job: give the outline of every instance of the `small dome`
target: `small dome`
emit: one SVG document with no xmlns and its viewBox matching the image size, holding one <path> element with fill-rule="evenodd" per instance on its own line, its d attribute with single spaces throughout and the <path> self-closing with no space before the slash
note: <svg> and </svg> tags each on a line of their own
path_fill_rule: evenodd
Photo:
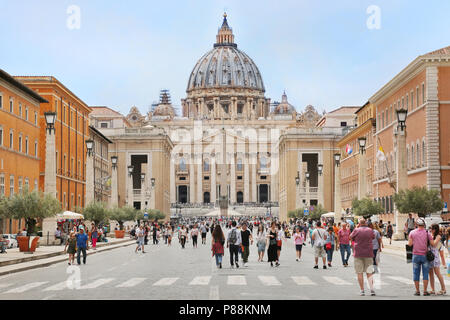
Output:
<svg viewBox="0 0 450 320">
<path fill-rule="evenodd" d="M 153 112 L 153 116 L 168 116 L 173 117 L 175 114 L 174 108 L 172 106 L 171 101 L 170 94 L 168 90 L 162 89 L 160 95 L 160 100 L 159 104 L 157 104 Z"/>
<path fill-rule="evenodd" d="M 282 102 L 275 107 L 273 113 L 276 114 L 289 114 L 296 113 L 295 107 L 288 102 L 286 93 L 284 92 L 282 96 Z"/>
</svg>

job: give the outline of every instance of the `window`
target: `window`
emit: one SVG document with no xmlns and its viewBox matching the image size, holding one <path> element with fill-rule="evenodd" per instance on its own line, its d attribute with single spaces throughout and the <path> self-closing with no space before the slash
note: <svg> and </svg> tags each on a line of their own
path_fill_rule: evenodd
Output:
<svg viewBox="0 0 450 320">
<path fill-rule="evenodd" d="M 25 110 L 25 120 L 28 121 L 28 107 L 26 107 Z"/>
<path fill-rule="evenodd" d="M 66 170 L 66 155 L 64 155 L 63 169 L 62 167 L 63 170 L 62 170 L 64 174 Z"/>
<path fill-rule="evenodd" d="M 243 106 L 244 108 L 243 104 L 238 104 L 237 108 L 237 112 L 238 114 L 242 114 L 243 112 Z"/>
<path fill-rule="evenodd" d="M 416 167 L 419 167 L 420 165 L 420 152 L 419 143 L 417 143 L 416 146 Z"/>
<path fill-rule="evenodd" d="M 262 180 L 266 180 L 267 177 L 265 176 L 260 176 L 261 181 Z"/>
<path fill-rule="evenodd" d="M 386 110 L 386 114 L 385 112 L 386 119 L 385 122 L 387 127 L 389 123 L 388 110 L 387 108 Z"/>
<path fill-rule="evenodd" d="M 419 105 L 419 89 L 417 86 L 416 91 L 416 109 Z"/>
<path fill-rule="evenodd" d="M 1 125 L 0 127 L 0 146 L 4 145 L 3 144 L 3 129 Z"/>
<path fill-rule="evenodd" d="M 22 193 L 23 189 L 22 186 L 23 188 L 23 184 L 22 177 L 19 177 L 18 180 L 18 187 L 19 193 Z"/>
<path fill-rule="evenodd" d="M 18 151 L 21 152 L 22 152 L 22 136 L 20 133 L 19 136 L 18 143 L 19 143 L 18 147 Z"/>
<path fill-rule="evenodd" d="M 0 109 L 4 108 L 3 107 L 3 104 L 2 106 L 3 102 L 3 97 L 1 93 L 0 96 Z"/>
<path fill-rule="evenodd" d="M 26 176 L 25 181 L 25 185 L 26 189 L 30 190 L 29 189 L 29 180 Z"/>
<path fill-rule="evenodd" d="M 58 102 L 59 101 L 55 100 L 55 112 L 58 113 Z"/>
<path fill-rule="evenodd" d="M 382 119 L 382 128 L 386 127 L 385 126 L 385 122 L 383 121 L 385 121 L 384 112 L 383 110 L 381 117 Z"/>
<path fill-rule="evenodd" d="M 37 139 L 34 144 L 34 153 L 35 157 L 38 157 L 38 144 Z"/>
<path fill-rule="evenodd" d="M 65 122 L 65 118 L 66 108 L 64 105 L 63 110 L 63 118 L 62 116 L 63 120 L 62 118 L 63 124 Z"/>
<path fill-rule="evenodd" d="M 425 101 L 425 84 L 422 84 L 422 102 L 424 105 Z"/>
<path fill-rule="evenodd" d="M 10 189 L 10 196 L 13 196 L 14 194 L 14 175 L 10 175 L 9 185 Z"/>
<path fill-rule="evenodd" d="M 207 171 L 211 170 L 209 168 L 209 162 L 206 158 L 204 161 L 203 167 L 203 171 Z"/>
<path fill-rule="evenodd" d="M 411 111 L 409 109 L 409 97 L 407 93 L 406 98 L 406 109 L 409 111 L 407 112 Z"/>
<path fill-rule="evenodd" d="M 179 167 L 180 171 L 186 171 L 186 166 L 185 159 L 181 158 L 183 159 L 180 159 L 180 162 Z"/>
<path fill-rule="evenodd" d="M 25 140 L 25 154 L 28 154 L 28 137 L 26 137 Z"/>
<path fill-rule="evenodd" d="M 209 180 L 209 176 L 204 176 L 204 180 Z"/>
<path fill-rule="evenodd" d="M 23 104 L 19 103 L 19 117 L 22 117 L 22 105 Z"/>
<path fill-rule="evenodd" d="M 13 113 L 13 100 L 11 97 L 10 102 L 10 113 Z"/>
<path fill-rule="evenodd" d="M 38 189 L 38 181 L 36 178 L 34 181 L 34 190 L 37 191 Z"/>
<path fill-rule="evenodd" d="M 406 158 L 407 162 L 406 160 L 407 164 L 407 169 L 409 169 L 410 160 L 409 159 L 409 149 L 407 146 L 406 152 L 406 156 L 407 160 Z"/>
<path fill-rule="evenodd" d="M 34 112 L 34 124 L 37 125 L 37 112 Z"/>
<path fill-rule="evenodd" d="M 242 159 L 238 159 L 237 162 L 237 169 L 238 171 L 242 171 Z"/>
<path fill-rule="evenodd" d="M 237 180 L 242 180 L 242 176 L 237 176 Z"/>
<path fill-rule="evenodd" d="M 108 128 L 108 123 L 104 122 L 102 123 L 100 123 L 100 127 L 103 128 Z"/>
<path fill-rule="evenodd" d="M 260 168 L 263 169 L 267 168 L 267 159 L 265 157 L 261 157 L 260 160 Z"/>
<path fill-rule="evenodd" d="M 345 122 L 341 122 L 340 125 L 342 127 L 346 127 L 347 126 L 347 122 L 343 121 Z"/>
<path fill-rule="evenodd" d="M 412 145 L 411 148 L 410 163 L 410 167 L 413 168 L 414 166 L 414 159 L 415 161 L 414 152 L 414 145 Z"/>
<path fill-rule="evenodd" d="M 414 105 L 414 93 L 412 90 L 410 95 L 411 97 L 411 109 L 413 109 Z"/>
<path fill-rule="evenodd" d="M 3 173 L 1 174 L 0 175 L 0 197 L 5 196 L 5 177 Z"/>
<path fill-rule="evenodd" d="M 181 181 L 185 181 L 186 179 L 186 177 L 180 177 L 179 180 Z"/>
<path fill-rule="evenodd" d="M 10 130 L 10 138 L 9 145 L 10 149 L 13 149 L 13 132 L 14 131 Z"/>
</svg>

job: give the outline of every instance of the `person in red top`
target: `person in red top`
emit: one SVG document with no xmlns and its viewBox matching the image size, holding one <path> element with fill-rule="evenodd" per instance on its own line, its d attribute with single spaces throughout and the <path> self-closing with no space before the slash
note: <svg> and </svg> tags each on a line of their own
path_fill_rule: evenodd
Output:
<svg viewBox="0 0 450 320">
<path fill-rule="evenodd" d="M 375 236 L 373 231 L 366 225 L 366 221 L 364 218 L 360 218 L 358 227 L 350 234 L 350 240 L 355 241 L 354 258 L 355 270 L 357 274 L 358 280 L 359 285 L 361 290 L 360 295 L 363 296 L 365 295 L 364 288 L 364 273 L 366 273 L 372 297 L 375 296 L 375 292 L 373 288 L 373 244 L 373 240 Z"/>
<path fill-rule="evenodd" d="M 347 226 L 346 222 L 342 224 L 342 229 L 339 230 L 337 234 L 338 242 L 337 248 L 340 250 L 342 262 L 344 267 L 348 267 L 348 261 L 351 255 L 350 242 L 350 231 L 347 227 Z"/>
</svg>

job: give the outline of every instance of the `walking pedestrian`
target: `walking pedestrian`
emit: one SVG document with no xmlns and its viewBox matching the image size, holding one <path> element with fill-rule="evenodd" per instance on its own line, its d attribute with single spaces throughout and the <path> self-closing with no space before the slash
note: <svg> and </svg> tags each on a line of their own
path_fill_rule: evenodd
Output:
<svg viewBox="0 0 450 320">
<path fill-rule="evenodd" d="M 299 261 L 301 257 L 302 249 L 304 241 L 304 234 L 305 233 L 301 232 L 299 225 L 295 227 L 295 232 L 293 235 L 293 239 L 295 244 L 296 250 L 296 261 Z"/>
<path fill-rule="evenodd" d="M 342 262 L 344 267 L 348 267 L 348 261 L 351 255 L 350 242 L 350 231 L 348 228 L 346 223 L 342 223 L 342 229 L 338 231 L 338 247 L 340 251 L 341 255 Z"/>
<path fill-rule="evenodd" d="M 144 243 L 145 231 L 143 225 L 140 225 L 139 228 L 136 233 L 137 239 L 137 246 L 135 250 L 136 254 L 138 250 L 142 250 L 142 253 L 145 253 L 144 248 Z"/>
<path fill-rule="evenodd" d="M 83 255 L 83 264 L 86 264 L 86 251 L 89 247 L 89 241 L 88 237 L 85 233 L 85 229 L 82 227 L 80 227 L 79 232 L 76 236 L 77 242 L 77 264 L 80 265 L 81 263 L 81 252 Z"/>
<path fill-rule="evenodd" d="M 185 224 L 184 226 L 183 224 L 179 232 L 179 237 L 182 248 L 183 250 L 185 247 L 187 235 L 187 232 Z"/>
<path fill-rule="evenodd" d="M 441 235 L 438 224 L 433 224 L 431 227 L 431 234 L 434 241 L 434 245 L 430 245 L 431 250 L 434 255 L 434 260 L 430 262 L 429 274 L 431 290 L 430 294 L 435 294 L 435 280 L 434 276 L 435 274 L 440 283 L 441 289 L 437 294 L 440 295 L 446 295 L 446 291 L 445 284 L 443 277 L 440 271 L 441 259 L 440 252 L 443 247 L 441 240 Z"/>
<path fill-rule="evenodd" d="M 408 237 L 408 245 L 413 247 L 413 254 L 412 258 L 413 266 L 413 278 L 415 286 L 416 291 L 414 295 L 417 296 L 421 296 L 420 289 L 420 273 L 422 270 L 423 284 L 423 296 L 428 296 L 431 294 L 427 291 L 429 276 L 430 263 L 427 258 L 427 249 L 430 244 L 434 247 L 435 242 L 431 235 L 425 229 L 425 221 L 420 217 L 417 221 L 417 229 L 411 231 Z"/>
<path fill-rule="evenodd" d="M 64 250 L 65 253 L 67 248 L 68 248 L 67 252 L 69 255 L 69 260 L 68 265 L 72 265 L 74 263 L 74 259 L 75 257 L 77 240 L 75 236 L 75 234 L 73 231 L 70 233 L 70 237 L 67 240 Z"/>
<path fill-rule="evenodd" d="M 273 266 L 273 262 L 276 262 L 277 267 L 279 264 L 278 260 L 277 247 L 278 249 L 277 243 L 277 239 L 278 233 L 276 229 L 276 224 L 274 220 L 271 225 L 271 227 L 267 236 L 269 240 L 268 253 L 268 262 L 270 262 L 272 268 Z"/>
<path fill-rule="evenodd" d="M 277 267 L 280 265 L 279 260 L 280 255 L 282 246 L 282 240 L 285 239 L 285 234 L 283 230 L 283 228 L 279 223 L 277 226 L 277 261 L 276 265 Z"/>
<path fill-rule="evenodd" d="M 243 267 L 247 267 L 248 259 L 250 252 L 249 250 L 250 244 L 253 244 L 253 237 L 250 231 L 247 227 L 247 223 L 243 223 L 241 232 L 242 246 L 242 251 Z"/>
<path fill-rule="evenodd" d="M 95 251 L 96 249 L 96 245 L 98 237 L 98 231 L 96 226 L 93 222 L 91 228 L 91 237 L 92 247 Z"/>
<path fill-rule="evenodd" d="M 203 221 L 200 227 L 200 229 L 202 240 L 202 245 L 205 245 L 206 244 L 207 228 L 205 225 L 205 221 L 204 223 Z"/>
<path fill-rule="evenodd" d="M 325 248 L 327 257 L 328 267 L 332 267 L 331 263 L 332 263 L 333 254 L 335 246 L 336 239 L 334 229 L 332 226 L 328 227 L 328 232 L 327 237 L 325 241 Z"/>
<path fill-rule="evenodd" d="M 169 225 L 167 229 L 167 242 L 168 246 L 171 246 L 171 243 L 173 235 L 173 230 L 171 226 Z"/>
<path fill-rule="evenodd" d="M 318 269 L 318 260 L 320 256 L 322 259 L 323 265 L 323 269 L 327 269 L 326 264 L 326 254 L 324 246 L 325 246 L 325 241 L 327 238 L 327 233 L 321 226 L 321 222 L 317 220 L 316 227 L 312 233 L 311 237 L 313 244 L 315 260 L 315 264 L 314 269 Z"/>
<path fill-rule="evenodd" d="M 212 253 L 216 260 L 216 266 L 221 269 L 222 267 L 222 260 L 224 253 L 224 248 L 225 238 L 222 230 L 219 224 L 217 225 L 216 225 L 212 235 Z"/>
<path fill-rule="evenodd" d="M 368 226 L 368 227 L 372 229 L 374 234 L 374 239 L 372 240 L 373 250 L 373 257 L 374 273 L 378 273 L 378 268 L 380 257 L 380 253 L 382 250 L 382 246 L 383 246 L 382 242 L 382 238 L 380 233 L 379 230 L 375 229 L 375 225 L 369 221 Z"/>
<path fill-rule="evenodd" d="M 259 224 L 257 234 L 256 240 L 256 244 L 258 249 L 258 262 L 262 262 L 263 260 L 265 250 L 266 246 L 267 239 L 263 224 Z"/>
<path fill-rule="evenodd" d="M 363 296 L 365 295 L 364 286 L 364 273 L 366 273 L 367 278 L 370 288 L 371 296 L 375 296 L 375 292 L 373 286 L 373 257 L 374 253 L 373 248 L 373 241 L 372 241 L 375 237 L 373 230 L 368 227 L 364 218 L 360 218 L 358 227 L 350 234 L 350 239 L 354 241 L 354 263 L 355 271 L 357 274 L 358 281 L 360 288 L 360 295 Z"/>
<path fill-rule="evenodd" d="M 412 218 L 412 214 L 409 214 L 408 217 L 406 224 L 407 226 L 407 232 L 409 238 L 409 234 L 415 229 L 415 221 L 413 217 Z"/>
<path fill-rule="evenodd" d="M 197 224 L 196 223 L 192 229 L 190 234 L 193 242 L 193 247 L 196 248 L 197 248 L 197 244 L 198 234 L 199 232 Z"/>
<path fill-rule="evenodd" d="M 392 226 L 390 221 L 389 220 L 386 228 L 386 234 L 388 239 L 389 237 L 389 243 L 391 246 L 392 242 L 393 230 L 393 226 Z"/>
<path fill-rule="evenodd" d="M 228 232 L 227 237 L 227 248 L 229 248 L 230 254 L 230 260 L 231 268 L 234 268 L 234 261 L 236 265 L 236 268 L 239 268 L 238 259 L 239 248 L 242 242 L 241 236 L 241 232 L 238 231 L 236 227 L 237 223 L 233 220 L 231 224 L 231 228 Z"/>
</svg>

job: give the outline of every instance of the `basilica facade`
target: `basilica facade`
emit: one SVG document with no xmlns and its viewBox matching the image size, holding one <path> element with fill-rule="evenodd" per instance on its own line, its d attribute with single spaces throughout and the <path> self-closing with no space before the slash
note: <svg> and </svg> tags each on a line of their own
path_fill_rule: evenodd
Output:
<svg viewBox="0 0 450 320">
<path fill-rule="evenodd" d="M 354 110 L 325 114 L 319 114 L 313 106 L 308 106 L 300 113 L 288 101 L 287 93 L 282 93 L 281 102 L 273 102 L 266 96 L 263 78 L 255 62 L 244 52 L 238 48 L 225 14 L 212 49 L 198 60 L 189 76 L 186 99 L 182 99 L 180 113 L 173 107 L 168 90 L 162 90 L 159 101 L 148 113 L 142 114 L 137 107 L 132 107 L 128 115 L 120 117 L 118 113 L 106 107 L 94 107 L 91 116 L 91 123 L 110 139 L 121 143 L 119 148 L 111 147 L 110 156 L 121 151 L 124 163 L 119 174 L 119 205 L 128 204 L 140 209 L 150 208 L 152 204 L 166 213 L 169 206 L 174 213 L 203 215 L 218 207 L 219 195 L 225 196 L 231 209 L 247 215 L 278 215 L 285 220 L 288 211 L 309 204 L 320 204 L 333 211 L 333 153 L 338 150 L 336 143 L 343 135 L 343 128 L 354 125 Z M 140 179 L 142 173 L 150 174 L 158 171 L 159 179 L 153 180 L 155 191 L 148 193 L 157 200 L 143 201 Z M 307 169 L 310 174 L 308 188 L 314 188 L 313 192 L 299 190 L 297 176 Z M 133 165 L 132 182 L 127 171 L 129 165 Z M 158 159 L 158 167 L 149 163 L 151 158 Z M 163 157 L 150 156 L 156 153 L 164 153 Z M 155 145 L 146 140 L 158 141 Z M 150 148 L 157 145 L 157 150 Z"/>
</svg>

